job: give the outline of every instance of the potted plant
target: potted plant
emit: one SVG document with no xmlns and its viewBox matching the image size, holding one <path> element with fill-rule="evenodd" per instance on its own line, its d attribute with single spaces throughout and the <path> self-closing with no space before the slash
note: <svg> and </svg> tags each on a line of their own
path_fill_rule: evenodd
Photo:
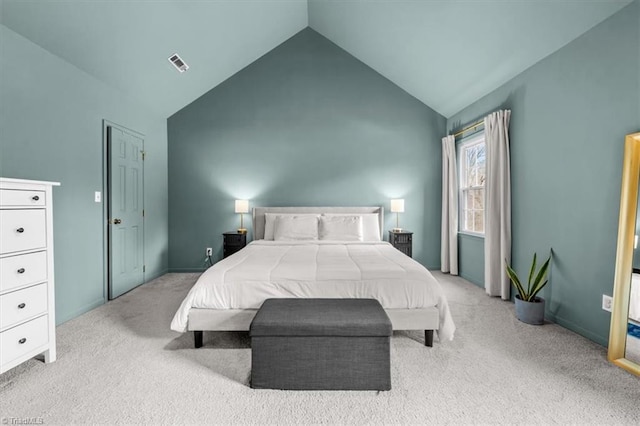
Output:
<svg viewBox="0 0 640 426">
<path fill-rule="evenodd" d="M 544 312 L 545 302 L 543 298 L 537 296 L 538 292 L 549 282 L 546 278 L 552 254 L 536 273 L 536 264 L 537 256 L 535 252 L 530 270 L 527 287 L 525 288 L 515 271 L 509 266 L 505 258 L 506 267 L 506 271 L 511 281 L 519 293 L 515 297 L 515 311 L 517 319 L 528 324 L 540 325 L 544 323 Z"/>
</svg>

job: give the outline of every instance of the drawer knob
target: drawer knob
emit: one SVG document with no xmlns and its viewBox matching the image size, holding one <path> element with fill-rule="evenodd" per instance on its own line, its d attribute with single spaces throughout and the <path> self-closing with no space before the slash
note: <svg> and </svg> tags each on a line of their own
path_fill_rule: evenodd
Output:
<svg viewBox="0 0 640 426">
<path fill-rule="evenodd" d="M 37 201 L 40 199 L 38 195 L 36 195 L 32 197 L 32 200 Z"/>
<path fill-rule="evenodd" d="M 18 275 L 19 274 L 23 274 L 25 271 L 25 269 L 23 268 L 21 268 L 17 270 Z"/>
<path fill-rule="evenodd" d="M 24 232 L 24 228 L 21 227 L 15 230 L 17 231 L 15 232 L 22 233 Z"/>
<path fill-rule="evenodd" d="M 18 344 L 22 344 L 26 343 L 27 339 L 25 338 L 21 338 L 18 342 L 20 343 Z"/>
<path fill-rule="evenodd" d="M 26 306 L 26 304 L 24 303 L 20 303 L 18 306 L 19 309 L 24 309 Z"/>
</svg>

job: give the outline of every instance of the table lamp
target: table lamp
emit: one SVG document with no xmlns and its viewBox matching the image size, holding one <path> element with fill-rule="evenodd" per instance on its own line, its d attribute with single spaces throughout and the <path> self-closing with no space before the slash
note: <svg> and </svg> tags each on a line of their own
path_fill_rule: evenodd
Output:
<svg viewBox="0 0 640 426">
<path fill-rule="evenodd" d="M 392 199 L 391 202 L 391 213 L 395 212 L 396 214 L 396 227 L 392 229 L 392 232 L 401 232 L 402 230 L 403 229 L 399 227 L 399 214 L 400 212 L 404 212 L 404 199 Z"/>
<path fill-rule="evenodd" d="M 247 231 L 243 224 L 243 214 L 249 212 L 249 204 L 248 200 L 235 200 L 235 213 L 240 213 L 241 215 L 241 225 L 239 229 L 238 228 L 238 233 L 246 233 Z"/>
</svg>

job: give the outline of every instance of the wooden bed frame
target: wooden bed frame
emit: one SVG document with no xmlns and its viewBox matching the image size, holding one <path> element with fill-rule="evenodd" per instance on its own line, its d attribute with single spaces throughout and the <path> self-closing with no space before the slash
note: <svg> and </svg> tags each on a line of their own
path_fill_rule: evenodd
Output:
<svg viewBox="0 0 640 426">
<path fill-rule="evenodd" d="M 200 348 L 203 344 L 203 331 L 249 331 L 250 324 L 258 310 L 252 309 L 208 309 L 190 308 L 187 330 L 194 332 L 195 347 Z M 375 213 L 379 215 L 379 221 L 381 236 L 383 235 L 384 217 L 384 207 L 376 207 L 257 207 L 253 209 L 253 223 L 254 239 L 262 239 L 264 235 L 265 213 L 303 214 L 308 213 L 319 213 L 356 214 Z M 425 330 L 425 346 L 433 346 L 433 331 L 439 328 L 439 313 L 436 307 L 415 309 L 384 309 L 391 321 L 394 330 Z"/>
</svg>

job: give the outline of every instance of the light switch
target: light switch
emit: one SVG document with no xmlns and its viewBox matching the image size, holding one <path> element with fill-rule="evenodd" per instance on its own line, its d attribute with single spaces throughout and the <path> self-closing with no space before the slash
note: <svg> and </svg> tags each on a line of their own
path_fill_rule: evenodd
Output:
<svg viewBox="0 0 640 426">
<path fill-rule="evenodd" d="M 94 194 L 94 199 L 96 203 L 100 203 L 101 201 L 101 193 L 100 191 L 96 191 Z"/>
</svg>

